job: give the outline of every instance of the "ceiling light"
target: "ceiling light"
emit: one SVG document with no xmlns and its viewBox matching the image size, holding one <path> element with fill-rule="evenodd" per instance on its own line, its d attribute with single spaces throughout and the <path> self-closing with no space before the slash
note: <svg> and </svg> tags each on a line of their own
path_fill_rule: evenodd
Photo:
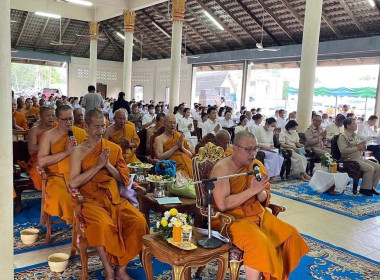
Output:
<svg viewBox="0 0 380 280">
<path fill-rule="evenodd" d="M 116 35 L 120 37 L 121 39 L 125 40 L 125 36 L 119 32 L 116 32 Z"/>
<path fill-rule="evenodd" d="M 204 11 L 204 13 L 214 24 L 216 26 L 221 30 L 224 31 L 223 25 L 222 27 L 217 20 L 206 11 Z"/>
<path fill-rule="evenodd" d="M 40 16 L 53 18 L 57 18 L 58 19 L 62 17 L 60 15 L 44 12 L 35 12 L 35 15 Z"/>
<path fill-rule="evenodd" d="M 152 20 L 152 24 L 158 29 L 165 35 L 169 38 L 171 38 L 171 36 L 157 24 L 153 21 Z"/>
<path fill-rule="evenodd" d="M 373 7 L 375 7 L 375 3 L 374 0 L 368 0 L 369 4 Z"/>
<path fill-rule="evenodd" d="M 81 0 L 65 0 L 65 2 L 67 2 L 80 5 L 87 6 L 92 6 L 93 4 L 92 2 Z"/>
</svg>

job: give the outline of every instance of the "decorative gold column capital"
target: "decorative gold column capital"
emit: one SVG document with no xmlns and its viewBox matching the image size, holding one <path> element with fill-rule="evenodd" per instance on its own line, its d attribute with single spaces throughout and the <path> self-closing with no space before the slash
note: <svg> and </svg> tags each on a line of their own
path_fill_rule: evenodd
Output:
<svg viewBox="0 0 380 280">
<path fill-rule="evenodd" d="M 186 0 L 172 0 L 172 8 L 173 22 L 183 22 L 184 20 L 185 6 Z"/>
<path fill-rule="evenodd" d="M 124 11 L 124 32 L 127 33 L 134 33 L 135 19 L 136 13 L 132 11 Z"/>
<path fill-rule="evenodd" d="M 99 30 L 99 26 L 100 24 L 96 22 L 90 22 L 89 24 L 90 30 L 89 34 L 90 36 L 90 40 L 93 40 L 98 41 Z"/>
</svg>

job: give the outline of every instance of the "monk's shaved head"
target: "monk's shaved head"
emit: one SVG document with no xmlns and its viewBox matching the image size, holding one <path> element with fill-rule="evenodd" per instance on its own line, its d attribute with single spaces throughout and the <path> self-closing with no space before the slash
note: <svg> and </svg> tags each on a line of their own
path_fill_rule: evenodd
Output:
<svg viewBox="0 0 380 280">
<path fill-rule="evenodd" d="M 234 145 L 235 144 L 239 145 L 240 144 L 242 139 L 247 138 L 256 140 L 256 137 L 250 132 L 244 130 L 240 132 L 239 131 L 236 135 L 235 133 L 234 141 Z"/>
<path fill-rule="evenodd" d="M 114 117 L 121 116 L 126 116 L 127 114 L 127 110 L 125 108 L 121 108 L 117 110 L 116 110 L 114 114 Z"/>
<path fill-rule="evenodd" d="M 165 121 L 176 121 L 176 118 L 174 114 L 167 114 L 165 117 Z"/>
<path fill-rule="evenodd" d="M 45 114 L 47 112 L 52 110 L 52 111 L 56 110 L 51 106 L 41 106 L 40 109 L 40 114 L 41 116 Z"/>
<path fill-rule="evenodd" d="M 81 108 L 75 108 L 73 111 L 74 115 L 78 112 L 83 112 Z"/>
<path fill-rule="evenodd" d="M 169 114 L 165 116 L 164 127 L 165 125 L 165 131 L 170 134 L 173 134 L 175 132 L 177 123 L 176 120 L 176 118 L 174 114 Z"/>
<path fill-rule="evenodd" d="M 231 137 L 228 131 L 221 129 L 216 133 L 215 138 L 216 141 L 218 146 L 220 146 L 225 150 L 226 150 L 231 141 Z"/>
<path fill-rule="evenodd" d="M 90 125 L 92 121 L 92 119 L 100 119 L 104 118 L 104 116 L 101 111 L 94 109 L 96 110 L 92 110 L 86 113 L 85 118 L 85 120 L 86 124 Z"/>
<path fill-rule="evenodd" d="M 228 131 L 223 129 L 222 129 L 218 131 L 215 136 L 217 139 L 226 138 L 230 138 L 230 135 Z"/>
<path fill-rule="evenodd" d="M 56 113 L 56 117 L 60 118 L 58 117 L 60 117 L 60 113 L 66 111 L 71 111 L 72 113 L 72 108 L 70 106 L 66 105 L 61 105 L 63 106 L 57 106 Z"/>
</svg>

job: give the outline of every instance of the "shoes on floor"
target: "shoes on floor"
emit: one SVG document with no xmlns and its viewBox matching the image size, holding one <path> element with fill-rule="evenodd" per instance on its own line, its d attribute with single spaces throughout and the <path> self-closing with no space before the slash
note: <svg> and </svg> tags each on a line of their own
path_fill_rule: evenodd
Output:
<svg viewBox="0 0 380 280">
<path fill-rule="evenodd" d="M 299 179 L 300 177 L 300 181 L 301 180 L 305 182 L 309 182 L 311 180 L 309 179 L 303 175 L 300 175 Z"/>
<path fill-rule="evenodd" d="M 277 182 L 277 180 L 273 178 L 270 178 L 270 179 L 269 183 L 272 184 L 276 184 Z"/>
<path fill-rule="evenodd" d="M 374 196 L 373 192 L 372 192 L 373 190 L 364 189 L 360 189 L 359 192 L 360 193 L 366 196 Z"/>
<path fill-rule="evenodd" d="M 372 194 L 376 195 L 380 195 L 379 191 L 378 193 L 375 189 L 373 189 L 371 190 Z"/>
</svg>

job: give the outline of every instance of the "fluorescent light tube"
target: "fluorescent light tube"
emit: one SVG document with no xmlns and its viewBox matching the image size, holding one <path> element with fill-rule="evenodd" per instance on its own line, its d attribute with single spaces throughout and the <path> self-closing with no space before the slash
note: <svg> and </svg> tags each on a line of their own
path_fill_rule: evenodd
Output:
<svg viewBox="0 0 380 280">
<path fill-rule="evenodd" d="M 165 35 L 169 38 L 171 38 L 171 36 L 157 24 L 155 23 L 157 22 L 152 21 L 152 24 L 158 29 Z"/>
<path fill-rule="evenodd" d="M 92 2 L 81 0 L 64 0 L 67 2 L 80 5 L 87 6 L 92 6 L 93 4 Z"/>
<path fill-rule="evenodd" d="M 217 20 L 206 11 L 204 11 L 204 13 L 214 24 L 216 26 L 221 30 L 224 31 L 223 25 L 222 27 Z"/>
<path fill-rule="evenodd" d="M 62 17 L 60 15 L 44 12 L 35 12 L 35 16 L 36 15 L 45 17 L 56 18 L 58 19 Z"/>
<path fill-rule="evenodd" d="M 373 7 L 375 7 L 375 3 L 374 0 L 368 0 L 369 4 Z"/>
<path fill-rule="evenodd" d="M 120 37 L 121 39 L 125 40 L 125 36 L 119 32 L 116 32 L 116 35 Z"/>
</svg>

